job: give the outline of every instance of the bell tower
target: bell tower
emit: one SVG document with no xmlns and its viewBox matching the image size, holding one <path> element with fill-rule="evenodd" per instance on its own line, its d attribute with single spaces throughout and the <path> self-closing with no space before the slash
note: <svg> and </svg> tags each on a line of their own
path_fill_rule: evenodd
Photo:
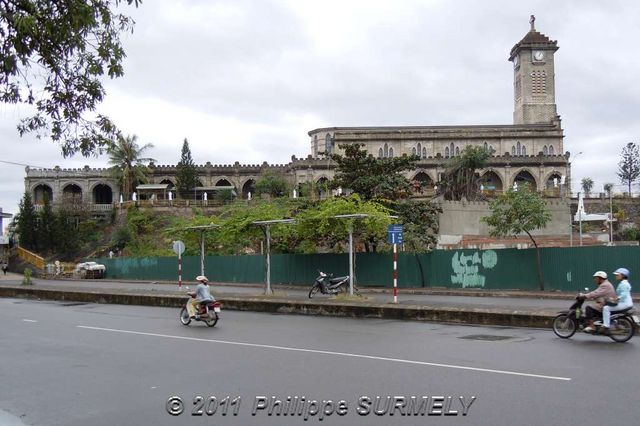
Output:
<svg viewBox="0 0 640 426">
<path fill-rule="evenodd" d="M 514 124 L 532 124 L 551 123 L 558 120 L 555 98 L 554 54 L 558 49 L 557 43 L 535 29 L 535 18 L 532 14 L 530 21 L 531 28 L 521 41 L 515 44 L 510 53 L 509 61 L 513 62 L 514 70 Z"/>
</svg>

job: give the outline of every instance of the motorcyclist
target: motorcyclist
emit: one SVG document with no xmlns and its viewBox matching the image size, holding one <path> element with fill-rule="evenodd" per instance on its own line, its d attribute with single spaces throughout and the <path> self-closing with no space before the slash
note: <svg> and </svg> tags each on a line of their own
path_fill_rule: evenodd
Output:
<svg viewBox="0 0 640 426">
<path fill-rule="evenodd" d="M 616 304 L 607 303 L 603 309 L 603 333 L 605 334 L 609 333 L 611 313 L 614 313 L 633 307 L 633 303 L 631 295 L 631 286 L 628 279 L 630 272 L 627 268 L 618 268 L 614 273 L 615 278 L 619 283 L 616 289 L 616 296 L 610 301 Z"/>
<path fill-rule="evenodd" d="M 593 276 L 594 281 L 598 286 L 596 290 L 585 294 L 580 293 L 579 297 L 583 297 L 587 300 L 595 300 L 595 304 L 587 306 L 585 312 L 585 316 L 588 322 L 588 326 L 583 330 L 586 332 L 592 332 L 595 330 L 594 323 L 594 319 L 602 317 L 602 311 L 606 300 L 615 297 L 615 290 L 612 284 L 607 279 L 607 273 L 603 271 L 596 271 Z"/>
<path fill-rule="evenodd" d="M 208 280 L 206 276 L 201 275 L 194 278 L 198 283 L 196 290 L 192 295 L 192 299 L 187 303 L 187 308 L 189 315 L 191 319 L 196 319 L 198 315 L 197 312 L 200 304 L 204 302 L 214 301 L 215 300 L 211 294 L 209 289 L 209 285 Z"/>
</svg>

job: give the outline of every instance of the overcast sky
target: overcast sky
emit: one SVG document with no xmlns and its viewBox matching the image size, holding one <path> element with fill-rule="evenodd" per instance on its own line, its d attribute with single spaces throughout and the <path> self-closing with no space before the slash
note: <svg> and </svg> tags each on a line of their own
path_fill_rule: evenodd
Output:
<svg viewBox="0 0 640 426">
<path fill-rule="evenodd" d="M 574 192 L 583 177 L 592 177 L 599 192 L 605 182 L 620 183 L 615 174 L 622 147 L 629 142 L 640 142 L 639 89 L 640 59 L 637 42 L 640 38 L 640 2 L 581 0 L 570 1 L 320 0 L 148 0 L 139 9 L 124 8 L 137 21 L 134 33 L 123 37 L 126 51 L 125 76 L 106 83 L 107 96 L 99 111 L 110 116 L 125 133 L 138 135 L 139 141 L 156 145 L 148 154 L 160 164 L 178 163 L 183 139 L 188 138 L 195 162 L 216 164 L 287 163 L 293 154 L 301 158 L 311 153 L 307 132 L 318 127 L 335 126 L 512 124 L 513 100 L 513 66 L 507 59 L 511 48 L 529 31 L 529 15 L 536 15 L 536 29 L 557 41 L 560 48 L 556 55 L 556 100 L 565 133 L 564 150 L 572 152 Z M 1 160 L 43 167 L 104 167 L 107 158 L 63 158 L 57 145 L 30 137 L 20 138 L 15 128 L 21 112 L 12 105 L 0 105 Z M 0 163 L 0 208 L 14 214 L 24 189 L 24 167 Z"/>
</svg>

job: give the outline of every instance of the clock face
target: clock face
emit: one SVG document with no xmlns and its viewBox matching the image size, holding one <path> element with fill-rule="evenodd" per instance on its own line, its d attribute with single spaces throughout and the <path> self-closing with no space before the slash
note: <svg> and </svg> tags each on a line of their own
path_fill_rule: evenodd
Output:
<svg viewBox="0 0 640 426">
<path fill-rule="evenodd" d="M 514 67 L 518 67 L 519 63 L 519 57 L 520 56 L 516 55 L 513 60 L 514 66 Z"/>
<path fill-rule="evenodd" d="M 533 54 L 533 59 L 536 61 L 542 61 L 544 58 L 544 51 L 534 51 Z"/>
</svg>

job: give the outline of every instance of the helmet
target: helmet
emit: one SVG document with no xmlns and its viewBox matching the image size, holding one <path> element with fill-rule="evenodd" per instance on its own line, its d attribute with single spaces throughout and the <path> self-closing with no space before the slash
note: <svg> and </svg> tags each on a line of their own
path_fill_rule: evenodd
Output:
<svg viewBox="0 0 640 426">
<path fill-rule="evenodd" d="M 613 273 L 615 274 L 619 274 L 624 276 L 628 278 L 630 274 L 630 271 L 626 268 L 619 268 Z"/>
<path fill-rule="evenodd" d="M 599 277 L 603 279 L 607 279 L 607 273 L 603 271 L 598 271 L 593 274 L 593 277 Z"/>
<path fill-rule="evenodd" d="M 200 275 L 195 278 L 196 281 L 204 282 L 208 282 L 208 280 L 206 276 Z"/>
</svg>

